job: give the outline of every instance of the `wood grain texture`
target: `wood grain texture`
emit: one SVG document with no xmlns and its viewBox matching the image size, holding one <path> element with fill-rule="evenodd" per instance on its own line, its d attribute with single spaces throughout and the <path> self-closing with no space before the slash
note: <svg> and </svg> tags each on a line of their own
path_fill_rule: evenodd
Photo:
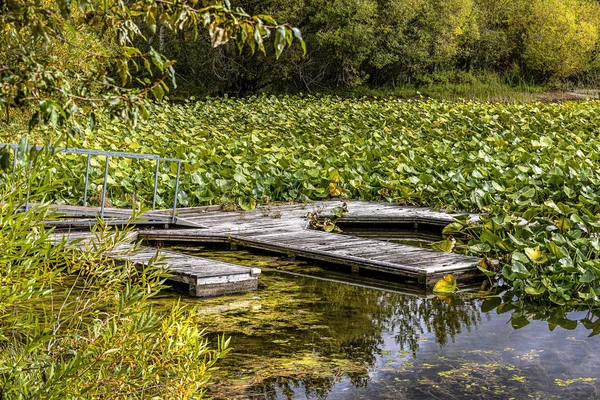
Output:
<svg viewBox="0 0 600 400">
<path fill-rule="evenodd" d="M 113 259 L 124 262 L 131 262 L 139 266 L 146 266 L 150 264 L 157 267 L 167 269 L 171 275 L 170 280 L 189 285 L 189 293 L 193 296 L 202 297 L 243 292 L 257 288 L 257 276 L 262 272 L 257 268 L 249 268 L 195 256 L 157 249 L 152 247 L 137 245 L 138 232 L 131 232 L 116 246 L 103 253 Z M 89 232 L 52 233 L 51 238 L 52 242 L 66 241 L 70 245 L 87 252 L 92 246 L 98 246 L 103 240 L 99 235 Z"/>
<path fill-rule="evenodd" d="M 303 217 L 309 212 L 319 211 L 322 218 L 329 216 L 333 208 L 341 205 L 340 201 L 322 201 L 308 204 L 286 204 L 260 207 L 252 211 L 223 211 L 213 208 L 184 209 L 180 211 L 186 222 L 206 226 L 202 229 L 176 229 L 160 230 L 143 230 L 139 232 L 140 238 L 150 241 L 170 242 L 214 242 L 219 241 L 272 252 L 303 257 L 309 259 L 380 272 L 417 280 L 429 288 L 445 274 L 453 273 L 459 281 L 466 281 L 482 276 L 477 269 L 478 258 L 439 252 L 428 249 L 402 245 L 374 239 L 335 234 L 309 229 L 307 220 Z M 357 224 L 364 224 L 375 228 L 393 224 L 425 224 L 435 226 L 444 226 L 452 222 L 457 215 L 434 211 L 421 207 L 407 207 L 386 203 L 348 201 L 348 213 L 339 221 Z M 470 221 L 477 221 L 477 215 L 468 215 Z"/>
</svg>

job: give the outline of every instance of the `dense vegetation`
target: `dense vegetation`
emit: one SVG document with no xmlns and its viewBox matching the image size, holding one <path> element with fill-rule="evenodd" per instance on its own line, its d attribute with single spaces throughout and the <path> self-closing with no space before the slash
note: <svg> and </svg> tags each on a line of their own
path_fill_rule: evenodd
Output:
<svg viewBox="0 0 600 400">
<path fill-rule="evenodd" d="M 0 190 L 0 358 L 0 399 L 43 398 L 47 399 L 84 398 L 200 398 L 205 389 L 214 363 L 227 352 L 228 341 L 221 341 L 211 350 L 195 318 L 196 310 L 175 304 L 166 312 L 158 313 L 152 307 L 152 298 L 162 289 L 167 273 L 156 264 L 139 270 L 131 263 L 117 263 L 104 254 L 122 243 L 128 231 L 109 231 L 100 226 L 95 232 L 100 241 L 86 245 L 85 251 L 74 249 L 51 237 L 52 230 L 44 227 L 43 221 L 52 217 L 45 200 L 46 189 L 52 184 L 61 185 L 50 168 L 37 168 L 27 173 L 31 179 L 45 183 L 29 193 L 37 205 L 25 212 L 18 211 L 29 191 L 20 161 L 17 173 Z"/>
<path fill-rule="evenodd" d="M 51 217 L 45 201 L 53 190 L 60 191 L 62 180 L 45 153 L 29 153 L 24 136 L 12 171 L 6 153 L 0 160 L 0 399 L 55 398 L 202 398 L 214 362 L 227 351 L 228 340 L 220 340 L 213 350 L 209 348 L 192 310 L 175 305 L 166 313 L 154 313 L 149 300 L 159 292 L 167 275 L 156 263 L 140 270 L 130 263 L 118 264 L 106 258 L 105 253 L 121 243 L 126 234 L 96 227 L 99 241 L 82 251 L 74 250 L 63 242 L 55 244 L 43 221 Z M 132 125 L 145 114 L 149 96 L 160 100 L 168 89 L 175 86 L 173 62 L 154 48 L 139 49 L 150 33 L 166 30 L 207 31 L 215 47 L 235 37 L 237 47 L 263 51 L 267 43 L 274 45 L 277 56 L 296 39 L 302 43 L 300 31 L 288 24 L 279 26 L 269 15 L 252 16 L 238 8 L 232 9 L 228 1 L 198 0 L 183 1 L 59 0 L 32 2 L 18 0 L 0 1 L 0 105 L 2 109 L 1 129 L 6 129 L 13 138 L 13 127 L 53 126 L 74 135 L 82 134 L 83 126 L 95 127 L 97 109 L 101 106 L 103 115 L 113 115 Z M 34 202 L 34 208 L 22 210 L 27 197 Z M 262 39 L 273 30 L 272 42 Z"/>
<path fill-rule="evenodd" d="M 263 55 L 252 59 L 246 52 L 239 54 L 233 43 L 213 50 L 206 41 L 195 40 L 186 32 L 154 38 L 154 46 L 162 48 L 167 55 L 178 60 L 176 67 L 184 93 L 232 93 L 337 90 L 359 86 L 394 88 L 464 85 L 521 86 L 534 83 L 562 87 L 564 83 L 586 85 L 597 83 L 600 70 L 599 50 L 600 6 L 597 1 L 585 0 L 340 0 L 333 1 L 315 0 L 296 1 L 290 0 L 238 0 L 233 2 L 256 14 L 267 12 L 300 28 L 307 45 L 308 53 L 305 58 L 298 47 L 283 55 L 281 63 Z"/>
<path fill-rule="evenodd" d="M 152 118 L 135 130 L 113 121 L 75 141 L 78 146 L 157 153 L 185 159 L 179 200 L 181 205 L 234 202 L 246 209 L 267 201 L 307 201 L 341 195 L 351 199 L 383 200 L 403 204 L 427 205 L 452 211 L 481 212 L 483 224 L 467 228 L 457 222 L 445 232 L 458 236 L 467 233 L 468 250 L 487 256 L 501 257 L 500 274 L 516 287 L 532 295 L 543 295 L 556 303 L 597 301 L 600 267 L 597 260 L 600 242 L 591 234 L 599 230 L 600 192 L 598 127 L 600 123 L 600 109 L 597 102 L 550 104 L 496 104 L 469 102 L 403 101 L 388 99 L 343 100 L 333 97 L 256 97 L 248 99 L 211 99 L 186 105 L 163 105 L 152 110 Z M 136 192 L 136 200 L 149 205 L 153 180 L 152 167 L 122 162 L 112 165 L 109 194 L 112 202 L 122 206 L 130 204 L 122 194 Z M 66 160 L 58 175 L 67 177 L 64 188 L 55 194 L 64 201 L 81 201 L 84 157 L 73 156 Z M 168 206 L 174 189 L 174 167 L 165 165 L 161 172 L 159 190 L 161 205 Z M 100 190 L 103 165 L 100 161 L 93 169 L 94 190 Z"/>
<path fill-rule="evenodd" d="M 504 84 L 567 82 L 584 85 L 594 82 L 600 70 L 599 47 L 600 6 L 591 0 L 480 0 L 238 1 L 153 1 L 94 0 L 29 2 L 0 0 L 0 87 L 2 141 L 15 142 L 26 132 L 37 143 L 154 153 L 184 159 L 179 205 L 233 203 L 247 209 L 272 201 L 305 201 L 333 197 L 378 200 L 481 213 L 481 222 L 470 226 L 460 219 L 444 231 L 456 237 L 458 248 L 484 256 L 482 271 L 509 281 L 516 292 L 558 304 L 596 304 L 600 290 L 599 187 L 598 103 L 534 104 L 499 104 L 381 99 L 342 100 L 336 97 L 254 97 L 247 99 L 212 99 L 182 104 L 150 104 L 149 97 L 159 101 L 180 82 L 180 94 L 335 89 L 367 85 L 386 88 L 410 85 L 499 83 Z M 210 367 L 226 350 L 226 341 L 210 350 L 191 312 L 174 305 L 170 313 L 157 315 L 149 305 L 166 275 L 153 267 L 140 270 L 108 261 L 102 252 L 117 245 L 125 233 L 98 231 L 103 241 L 86 253 L 51 244 L 41 221 L 49 215 L 45 200 L 79 203 L 83 197 L 84 157 L 56 155 L 50 164 L 43 153 L 30 171 L 27 152 L 20 151 L 15 172 L 9 173 L 12 154 L 0 154 L 0 350 L 0 397 L 201 397 L 210 375 Z M 111 160 L 108 195 L 113 205 L 150 204 L 153 166 L 143 161 Z M 160 171 L 158 205 L 169 206 L 175 185 L 175 166 L 164 163 Z M 92 159 L 90 203 L 99 203 L 103 160 Z M 28 193 L 37 204 L 31 211 L 17 212 Z M 448 239 L 437 247 L 452 251 L 456 244 Z M 497 268 L 486 261 L 492 256 L 501 260 Z M 295 24 L 278 24 L 273 17 Z M 296 40 L 300 45 L 283 53 Z"/>
<path fill-rule="evenodd" d="M 300 31 L 288 24 L 279 24 L 269 15 L 251 16 L 238 7 L 232 8 L 229 1 L 215 0 L 161 1 L 87 0 L 76 2 L 57 0 L 30 3 L 24 0 L 0 1 L 0 103 L 6 123 L 10 121 L 12 113 L 23 111 L 30 112 L 29 127 L 48 124 L 62 126 L 74 133 L 81 133 L 81 122 L 88 122 L 92 127 L 95 123 L 95 108 L 103 107 L 103 113 L 110 113 L 134 124 L 139 117 L 146 114 L 145 106 L 149 97 L 161 100 L 170 88 L 176 87 L 174 62 L 162 53 L 162 46 L 154 49 L 148 39 L 165 31 L 177 33 L 184 30 L 194 38 L 206 31 L 211 46 L 215 47 L 226 43 L 235 38 L 236 49 L 242 50 L 246 45 L 251 52 L 264 51 L 268 44 L 273 45 L 276 58 L 295 40 L 305 49 Z"/>
</svg>

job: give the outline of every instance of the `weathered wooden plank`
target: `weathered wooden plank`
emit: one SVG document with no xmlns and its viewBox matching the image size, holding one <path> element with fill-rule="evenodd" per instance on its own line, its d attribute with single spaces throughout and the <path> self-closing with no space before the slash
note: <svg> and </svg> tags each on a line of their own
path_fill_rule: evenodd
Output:
<svg viewBox="0 0 600 400">
<path fill-rule="evenodd" d="M 132 242 L 138 239 L 138 232 L 132 232 L 124 239 L 130 243 L 122 243 L 116 248 L 106 252 L 107 256 L 120 261 L 131 262 L 138 265 L 148 265 L 153 261 L 157 267 L 167 268 L 172 275 L 171 280 L 188 284 L 190 295 L 202 297 L 241 292 L 256 289 L 257 285 L 257 277 L 260 273 L 260 269 L 243 267 L 227 263 L 144 246 L 136 246 Z M 98 245 L 101 240 L 96 234 L 89 232 L 70 232 L 63 234 L 52 234 L 51 240 L 56 241 L 65 240 L 72 245 L 85 251 L 90 246 Z"/>
<path fill-rule="evenodd" d="M 426 285 L 435 276 L 455 271 L 462 277 L 471 277 L 479 272 L 468 273 L 464 271 L 476 271 L 477 258 L 437 252 L 427 249 L 407 246 L 369 238 L 358 238 L 345 235 L 340 235 L 307 229 L 307 220 L 302 218 L 306 213 L 321 210 L 321 216 L 327 216 L 333 208 L 340 205 L 340 201 L 323 201 L 307 205 L 289 204 L 268 206 L 261 209 L 248 212 L 224 212 L 218 211 L 193 213 L 190 209 L 185 211 L 185 220 L 210 227 L 210 236 L 201 230 L 141 231 L 141 237 L 154 240 L 198 241 L 204 237 L 213 238 L 219 237 L 230 242 L 254 248 L 288 254 L 292 254 L 321 261 L 332 262 L 376 270 L 418 279 Z M 346 222 L 383 225 L 392 224 L 424 223 L 443 226 L 451 222 L 455 215 L 441 212 L 433 212 L 423 207 L 403 207 L 393 204 L 370 202 L 348 201 L 349 212 L 340 220 Z M 279 218 L 271 218 L 275 214 Z"/>
<path fill-rule="evenodd" d="M 309 204 L 287 204 L 263 206 L 253 211 L 221 211 L 219 206 L 197 207 L 178 210 L 179 225 L 193 229 L 150 230 L 140 231 L 140 239 L 161 242 L 171 241 L 184 242 L 227 242 L 254 248 L 299 256 L 321 261 L 332 262 L 414 278 L 427 285 L 436 277 L 451 272 L 466 279 L 478 274 L 476 258 L 437 252 L 427 249 L 397 244 L 371 238 L 341 235 L 308 229 L 308 221 L 302 216 L 320 209 L 321 217 L 327 217 L 333 208 L 340 205 L 340 201 L 322 201 Z M 348 213 L 339 221 L 380 227 L 392 224 L 426 224 L 443 226 L 451 222 L 456 215 L 432 211 L 423 207 L 404 207 L 389 203 L 348 201 Z M 201 265 L 192 265 L 175 258 L 170 261 L 174 268 L 187 268 L 195 271 Z M 148 213 L 151 218 L 170 218 L 169 210 Z M 122 211 L 114 211 L 115 215 L 127 215 Z M 68 209 L 76 213 L 78 208 Z M 199 227 L 208 227 L 208 229 L 194 229 Z M 473 220 L 476 215 L 469 215 Z"/>
</svg>

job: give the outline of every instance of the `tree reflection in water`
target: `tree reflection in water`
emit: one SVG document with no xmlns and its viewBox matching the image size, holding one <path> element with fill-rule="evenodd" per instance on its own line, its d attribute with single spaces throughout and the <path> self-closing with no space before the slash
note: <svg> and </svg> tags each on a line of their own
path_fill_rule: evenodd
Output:
<svg viewBox="0 0 600 400">
<path fill-rule="evenodd" d="M 508 390 L 506 382 L 520 379 L 518 367 L 506 364 L 506 356 L 487 352 L 488 361 L 476 360 L 466 364 L 463 359 L 434 364 L 419 362 L 417 354 L 422 346 L 435 346 L 434 353 L 438 352 L 461 336 L 481 329 L 491 317 L 498 319 L 498 314 L 513 312 L 502 317 L 504 326 L 509 319 L 515 329 L 527 325 L 530 320 L 547 320 L 550 330 L 557 326 L 572 330 L 578 323 L 566 309 L 528 302 L 515 298 L 511 292 L 472 292 L 439 299 L 436 295 L 420 296 L 289 275 L 275 272 L 261 274 L 259 291 L 248 294 L 204 300 L 184 300 L 199 306 L 199 323 L 207 327 L 209 333 L 231 335 L 233 350 L 220 364 L 221 369 L 215 373 L 215 382 L 208 393 L 218 398 L 240 398 L 291 399 L 299 397 L 319 399 L 331 396 L 343 398 L 334 388 L 343 381 L 355 390 L 367 390 L 389 382 L 384 379 L 373 383 L 373 374 L 394 373 L 390 385 L 401 376 L 411 378 L 419 391 L 444 396 L 450 393 L 462 393 L 467 396 L 480 397 L 473 390 L 477 379 L 489 380 L 490 393 L 482 392 L 483 396 Z M 297 271 L 314 271 L 314 265 L 297 261 L 290 261 L 238 251 L 234 252 L 203 252 L 202 255 L 245 265 Z M 579 314 L 579 322 L 594 333 L 599 330 L 597 312 Z M 448 369 L 459 371 L 464 376 L 472 376 L 473 384 L 457 385 L 460 379 L 453 376 Z M 395 385 L 391 397 L 416 391 Z M 369 392 L 371 397 L 388 398 L 378 391 L 376 395 Z M 164 298 L 161 302 L 168 303 L 173 298 Z M 478 350 L 475 346 L 471 353 L 476 354 Z M 391 347 L 396 354 L 389 354 Z"/>
</svg>

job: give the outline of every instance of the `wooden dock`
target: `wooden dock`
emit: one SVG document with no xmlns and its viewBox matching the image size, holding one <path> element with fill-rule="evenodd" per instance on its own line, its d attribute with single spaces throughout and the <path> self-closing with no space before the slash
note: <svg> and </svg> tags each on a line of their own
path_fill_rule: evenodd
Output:
<svg viewBox="0 0 600 400">
<path fill-rule="evenodd" d="M 100 207 L 65 205 L 55 205 L 49 207 L 54 214 L 53 219 L 45 221 L 46 225 L 59 228 L 66 227 L 81 227 L 83 228 L 95 225 L 102 212 Z M 157 211 L 149 211 L 142 213 L 136 217 L 134 221 L 136 225 L 161 225 L 165 226 L 177 224 L 177 217 L 173 218 L 166 209 Z M 104 215 L 103 221 L 106 225 L 117 226 L 124 226 L 131 222 L 132 210 L 110 207 L 105 207 L 103 211 Z M 190 222 L 187 226 L 193 226 Z"/>
<path fill-rule="evenodd" d="M 161 250 L 145 246 L 138 246 L 134 244 L 138 239 L 138 232 L 133 232 L 120 245 L 105 254 L 111 258 L 121 261 L 128 261 L 140 266 L 145 266 L 151 263 L 169 270 L 172 275 L 169 280 L 182 283 L 188 285 L 190 296 L 204 297 L 243 292 L 257 289 L 257 278 L 261 271 L 257 268 L 249 268 L 199 257 Z M 62 234 L 58 233 L 53 234 L 53 240 L 57 241 L 65 239 L 71 244 L 84 251 L 99 241 L 95 234 L 88 232 L 71 232 Z"/>
<path fill-rule="evenodd" d="M 445 274 L 452 273 L 460 283 L 482 276 L 477 267 L 477 258 L 387 242 L 373 239 L 330 233 L 309 229 L 307 220 L 302 218 L 308 212 L 319 211 L 321 216 L 326 217 L 333 208 L 340 205 L 340 201 L 327 201 L 308 204 L 290 204 L 267 207 L 247 212 L 234 211 L 230 212 L 219 211 L 209 207 L 200 207 L 179 210 L 177 227 L 186 225 L 187 229 L 143 230 L 139 232 L 140 238 L 152 242 L 178 242 L 227 243 L 325 262 L 349 266 L 355 272 L 366 270 L 381 272 L 406 280 L 413 280 L 430 289 Z M 348 203 L 348 213 L 339 221 L 343 223 L 363 224 L 378 227 L 384 224 L 423 224 L 441 227 L 451 222 L 455 216 L 418 207 L 403 207 L 391 204 L 354 201 Z M 197 225 L 206 227 L 198 230 Z"/>
</svg>

